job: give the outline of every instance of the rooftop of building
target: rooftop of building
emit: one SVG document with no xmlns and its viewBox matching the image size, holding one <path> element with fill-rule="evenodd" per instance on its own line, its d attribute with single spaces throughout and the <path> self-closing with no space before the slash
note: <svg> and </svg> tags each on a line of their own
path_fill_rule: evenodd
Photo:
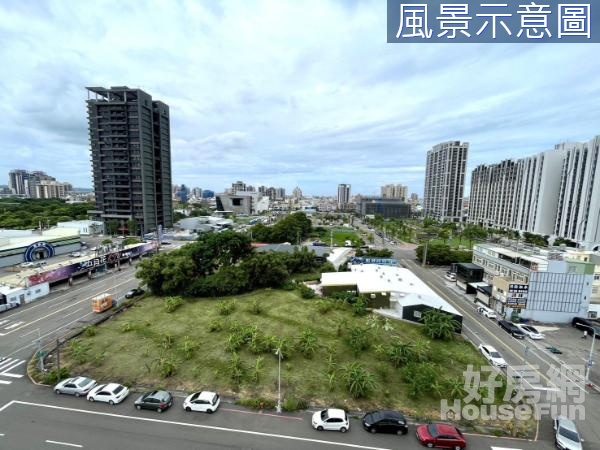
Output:
<svg viewBox="0 0 600 450">
<path fill-rule="evenodd" d="M 441 308 L 445 311 L 457 315 L 461 315 L 455 308 L 440 297 L 426 284 L 412 272 L 408 269 L 399 267 L 393 267 L 373 264 L 351 265 L 351 272 L 326 272 L 321 275 L 321 285 L 326 286 L 357 286 L 358 291 L 363 294 L 378 293 L 389 293 L 390 298 L 394 298 L 404 306 L 424 304 L 434 308 Z"/>
</svg>

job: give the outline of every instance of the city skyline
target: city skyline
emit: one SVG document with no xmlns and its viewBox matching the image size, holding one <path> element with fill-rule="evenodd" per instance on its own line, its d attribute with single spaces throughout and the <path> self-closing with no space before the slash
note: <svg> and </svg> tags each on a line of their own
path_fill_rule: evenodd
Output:
<svg viewBox="0 0 600 450">
<path fill-rule="evenodd" d="M 279 185 L 289 191 L 300 185 L 306 195 L 335 195 L 336 184 L 351 183 L 355 193 L 377 194 L 381 185 L 398 182 L 408 185 L 410 192 L 423 193 L 426 153 L 437 142 L 456 140 L 471 142 L 465 190 L 470 190 L 470 174 L 477 165 L 549 151 L 558 142 L 583 141 L 600 132 L 596 122 L 600 108 L 594 100 L 600 93 L 600 84 L 594 76 L 600 64 L 595 57 L 597 44 L 571 46 L 517 45 L 452 45 L 386 44 L 384 36 L 386 11 L 384 2 L 329 2 L 298 4 L 284 2 L 205 4 L 130 5 L 114 3 L 112 19 L 99 25 L 96 20 L 107 6 L 52 3 L 38 5 L 8 4 L 0 6 L 0 36 L 7 44 L 0 49 L 0 57 L 12 63 L 4 68 L 0 107 L 5 119 L 0 126 L 3 155 L 0 170 L 7 174 L 11 169 L 44 170 L 79 187 L 92 187 L 85 113 L 85 86 L 127 86 L 148 90 L 171 106 L 172 124 L 173 179 L 179 184 L 205 186 L 218 191 L 240 177 L 255 185 Z M 321 34 L 303 25 L 310 20 Z M 161 22 L 161 36 L 154 31 Z"/>
</svg>

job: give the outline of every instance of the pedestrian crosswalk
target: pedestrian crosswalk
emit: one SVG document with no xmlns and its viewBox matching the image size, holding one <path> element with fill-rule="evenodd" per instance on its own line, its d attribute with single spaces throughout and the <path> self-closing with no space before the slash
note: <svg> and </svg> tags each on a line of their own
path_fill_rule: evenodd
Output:
<svg viewBox="0 0 600 450">
<path fill-rule="evenodd" d="M 7 385 L 13 383 L 10 381 L 2 379 L 2 377 L 15 378 L 21 378 L 25 375 L 12 372 L 27 361 L 13 358 L 4 358 L 0 357 L 0 385 Z"/>
</svg>

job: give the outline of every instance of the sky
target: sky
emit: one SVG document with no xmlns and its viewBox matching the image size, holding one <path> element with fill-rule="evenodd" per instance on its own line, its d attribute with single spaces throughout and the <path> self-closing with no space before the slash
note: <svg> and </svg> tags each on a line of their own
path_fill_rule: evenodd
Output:
<svg viewBox="0 0 600 450">
<path fill-rule="evenodd" d="M 400 183 L 422 196 L 426 153 L 433 145 L 450 139 L 470 142 L 467 173 L 478 165 L 539 153 L 561 142 L 588 140 L 600 133 L 600 44 L 386 44 L 386 1 L 283 1 L 111 1 L 79 2 L 67 1 L 0 2 L 0 155 L 0 185 L 8 182 L 8 172 L 13 169 L 40 170 L 78 187 L 92 187 L 92 179 L 86 113 L 87 86 L 137 86 L 170 106 L 173 183 L 221 191 L 239 179 L 249 184 L 284 187 L 289 194 L 296 185 L 309 195 L 336 195 L 338 182 L 352 184 L 352 194 L 375 195 L 383 184 Z"/>
</svg>

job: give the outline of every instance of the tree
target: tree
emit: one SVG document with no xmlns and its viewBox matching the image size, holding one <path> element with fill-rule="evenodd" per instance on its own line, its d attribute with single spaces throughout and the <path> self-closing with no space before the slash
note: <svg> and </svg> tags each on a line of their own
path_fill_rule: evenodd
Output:
<svg viewBox="0 0 600 450">
<path fill-rule="evenodd" d="M 280 287 L 286 282 L 290 275 L 286 266 L 285 259 L 285 255 L 270 252 L 268 253 L 261 253 L 253 255 L 243 261 L 241 266 L 246 272 L 253 288 L 268 287 Z"/>
<path fill-rule="evenodd" d="M 459 324 L 453 316 L 445 312 L 441 309 L 432 309 L 424 313 L 422 321 L 424 325 L 425 332 L 427 336 L 433 339 L 450 340 L 454 338 L 454 334 L 459 328 Z"/>
<path fill-rule="evenodd" d="M 461 234 L 462 237 L 466 238 L 469 242 L 469 247 L 471 247 L 474 240 L 484 240 L 487 236 L 487 231 L 482 227 L 478 225 L 472 225 L 470 224 L 465 227 Z"/>
</svg>

